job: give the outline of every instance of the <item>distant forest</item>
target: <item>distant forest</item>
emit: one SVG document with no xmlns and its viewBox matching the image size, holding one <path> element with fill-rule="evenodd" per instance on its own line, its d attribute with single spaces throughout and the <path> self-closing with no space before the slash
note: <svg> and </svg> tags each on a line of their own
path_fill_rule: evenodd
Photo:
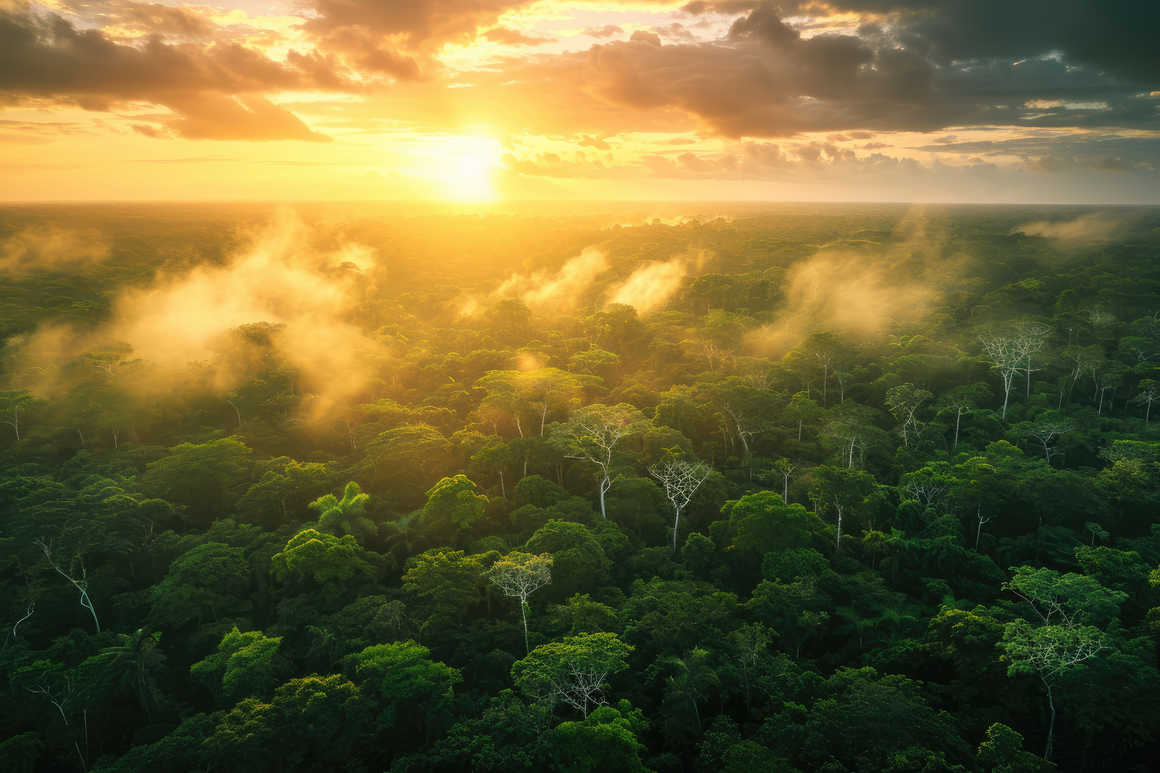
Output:
<svg viewBox="0 0 1160 773">
<path fill-rule="evenodd" d="M 1031 771 L 1148 771 L 1160 753 L 1160 210 L 1127 208 L 669 204 L 467 211 L 372 206 L 130 205 L 0 208 L 0 771 L 438 772 L 649 771 L 660 773 Z"/>
</svg>

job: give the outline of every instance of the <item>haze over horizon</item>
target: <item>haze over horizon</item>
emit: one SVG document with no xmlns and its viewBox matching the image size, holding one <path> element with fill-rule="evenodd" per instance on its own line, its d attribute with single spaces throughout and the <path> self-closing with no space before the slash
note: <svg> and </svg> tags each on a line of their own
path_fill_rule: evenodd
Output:
<svg viewBox="0 0 1160 773">
<path fill-rule="evenodd" d="M 477 204 L 531 200 L 830 201 L 971 203 L 1160 204 L 1160 59 L 1153 38 L 1160 16 L 1156 3 L 928 0 L 695 0 L 414 0 L 221 0 L 206 2 L 107 0 L 0 0 L 0 201 L 287 201 L 396 200 Z"/>
</svg>

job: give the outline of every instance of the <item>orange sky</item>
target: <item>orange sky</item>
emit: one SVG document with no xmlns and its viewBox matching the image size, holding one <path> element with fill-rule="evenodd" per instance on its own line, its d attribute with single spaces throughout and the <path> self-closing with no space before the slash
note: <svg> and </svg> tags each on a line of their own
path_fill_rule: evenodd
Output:
<svg viewBox="0 0 1160 773">
<path fill-rule="evenodd" d="M 746 0 L 638 1 L 488 0 L 232 0 L 200 3 L 111 0 L 0 0 L 0 197 L 4 200 L 221 200 L 426 199 L 477 202 L 525 199 L 630 199 L 1160 202 L 1160 63 L 1148 33 L 1160 24 L 1156 4 L 1031 0 L 1013 4 L 984 0 L 795 0 L 774 4 Z"/>
</svg>

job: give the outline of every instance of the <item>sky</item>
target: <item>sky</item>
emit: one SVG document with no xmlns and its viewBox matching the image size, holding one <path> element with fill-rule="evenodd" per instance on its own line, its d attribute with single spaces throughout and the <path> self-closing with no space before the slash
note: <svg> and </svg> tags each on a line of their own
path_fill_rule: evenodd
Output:
<svg viewBox="0 0 1160 773">
<path fill-rule="evenodd" d="M 524 200 L 622 200 L 1013 202 L 1124 204 L 1160 203 L 1160 2 L 1119 0 L 624 0 L 223 0 L 200 2 L 109 0 L 0 0 L 0 201 L 386 200 L 479 203 Z"/>
</svg>

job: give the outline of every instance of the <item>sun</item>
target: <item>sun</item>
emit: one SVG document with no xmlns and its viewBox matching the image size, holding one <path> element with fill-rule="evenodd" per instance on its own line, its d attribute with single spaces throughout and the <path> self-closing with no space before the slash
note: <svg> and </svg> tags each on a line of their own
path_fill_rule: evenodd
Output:
<svg viewBox="0 0 1160 773">
<path fill-rule="evenodd" d="M 496 140 L 486 136 L 459 135 L 433 138 L 427 143 L 426 163 L 423 175 L 437 184 L 440 196 L 451 201 L 468 202 L 486 202 L 494 200 L 497 196 L 494 184 L 494 178 L 500 166 L 503 146 Z"/>
</svg>

